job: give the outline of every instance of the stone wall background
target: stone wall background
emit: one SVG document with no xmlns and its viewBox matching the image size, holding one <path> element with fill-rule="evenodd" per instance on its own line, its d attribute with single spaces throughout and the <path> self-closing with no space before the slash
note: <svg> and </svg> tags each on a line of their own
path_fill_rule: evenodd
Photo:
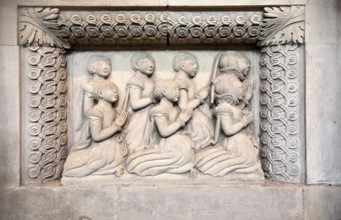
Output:
<svg viewBox="0 0 341 220">
<path fill-rule="evenodd" d="M 341 219 L 341 115 L 339 109 L 341 109 L 340 94 L 341 70 L 341 1 L 337 0 L 322 1 L 318 0 L 300 0 L 296 1 L 286 0 L 245 0 L 241 1 L 225 0 L 207 1 L 203 0 L 191 1 L 178 0 L 140 1 L 130 0 L 107 1 L 103 0 L 94 1 L 88 0 L 77 1 L 55 0 L 48 1 L 38 0 L 0 0 L 0 92 L 1 96 L 0 123 L 0 219 L 83 219 L 116 219 L 228 219 L 295 219 Z M 165 7 L 188 6 L 247 6 L 289 5 L 292 4 L 306 4 L 305 62 L 306 66 L 305 74 L 306 172 L 306 184 L 301 185 L 291 184 L 267 183 L 265 185 L 195 186 L 182 187 L 165 185 L 124 186 L 67 188 L 54 184 L 39 186 L 20 186 L 20 138 L 22 131 L 20 127 L 22 78 L 19 73 L 20 49 L 17 42 L 17 6 L 24 6 L 115 6 L 156 6 L 158 11 Z"/>
</svg>

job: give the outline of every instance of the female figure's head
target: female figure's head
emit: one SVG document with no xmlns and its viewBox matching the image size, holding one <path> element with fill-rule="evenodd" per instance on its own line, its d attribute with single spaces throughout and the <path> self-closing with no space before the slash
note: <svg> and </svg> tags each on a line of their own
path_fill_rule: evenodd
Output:
<svg viewBox="0 0 341 220">
<path fill-rule="evenodd" d="M 241 79 L 239 80 L 244 80 L 248 73 L 250 66 L 250 61 L 245 57 L 239 53 L 234 51 L 227 51 L 229 52 L 222 53 L 219 58 L 218 65 L 219 72 L 222 73 L 232 71 Z"/>
<path fill-rule="evenodd" d="M 91 93 L 95 100 L 103 100 L 110 103 L 114 103 L 118 100 L 119 94 L 117 86 L 113 83 L 107 80 L 96 80 L 98 81 L 94 81 L 92 85 L 93 86 L 92 89 Z"/>
<path fill-rule="evenodd" d="M 174 81 L 170 80 L 158 80 L 156 83 L 154 91 L 154 96 L 155 96 L 157 100 L 162 100 L 160 99 L 165 98 L 168 100 L 172 102 L 177 102 L 179 99 L 180 94 L 177 85 Z"/>
<path fill-rule="evenodd" d="M 195 76 L 198 70 L 198 64 L 197 60 L 192 54 L 186 53 L 179 53 L 174 57 L 173 64 L 173 69 L 175 72 L 179 72 L 181 70 L 187 74 L 191 78 Z"/>
<path fill-rule="evenodd" d="M 155 61 L 151 54 L 146 52 L 139 52 L 141 53 L 136 53 L 132 56 L 131 61 L 131 68 L 136 72 L 138 71 L 147 76 L 150 77 L 153 75 L 155 68 Z"/>
<path fill-rule="evenodd" d="M 110 74 L 111 72 L 111 66 L 112 66 L 111 62 L 107 57 L 101 56 L 93 56 L 89 59 L 88 64 L 88 72 L 93 75 L 97 75 L 101 77 L 106 79 Z"/>
<path fill-rule="evenodd" d="M 214 82 L 215 87 L 214 88 L 215 96 L 215 100 L 218 104 L 221 103 L 228 103 L 234 105 L 238 104 L 240 100 L 242 100 L 244 96 L 245 92 L 245 89 L 242 82 L 234 78 L 233 78 L 226 74 L 223 74 L 218 76 Z"/>
</svg>

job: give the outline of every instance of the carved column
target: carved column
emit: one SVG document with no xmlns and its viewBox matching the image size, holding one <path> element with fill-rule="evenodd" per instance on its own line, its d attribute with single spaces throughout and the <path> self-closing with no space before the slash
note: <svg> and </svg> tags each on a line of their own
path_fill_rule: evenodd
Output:
<svg viewBox="0 0 341 220">
<path fill-rule="evenodd" d="M 304 78 L 302 52 L 302 48 L 304 29 L 304 7 L 283 7 L 279 8 L 265 8 L 264 19 L 261 41 L 258 45 L 262 46 L 261 73 L 260 77 L 261 81 L 260 89 L 261 93 L 260 104 L 261 102 L 261 129 L 262 133 L 260 138 L 262 147 L 261 152 L 263 168 L 268 178 L 275 180 L 286 182 L 303 182 L 305 176 L 304 163 L 305 159 L 304 128 L 304 103 L 303 98 L 304 88 L 303 84 Z"/>
<path fill-rule="evenodd" d="M 20 9 L 19 25 L 20 29 L 20 42 L 22 46 L 22 68 L 23 94 L 23 118 L 24 136 L 22 152 L 22 179 L 23 183 L 36 182 L 40 183 L 53 181 L 60 178 L 67 153 L 67 89 L 66 56 L 64 48 L 69 46 L 53 36 L 52 30 L 58 30 L 57 20 L 59 15 L 59 9 L 41 8 Z"/>
</svg>

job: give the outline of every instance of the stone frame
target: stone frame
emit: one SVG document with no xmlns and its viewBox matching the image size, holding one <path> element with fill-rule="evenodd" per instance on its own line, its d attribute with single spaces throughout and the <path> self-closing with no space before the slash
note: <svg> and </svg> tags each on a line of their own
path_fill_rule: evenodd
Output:
<svg viewBox="0 0 341 220">
<path fill-rule="evenodd" d="M 128 10 L 110 11 L 73 10 L 61 8 L 34 8 L 24 7 L 19 9 L 19 39 L 21 47 L 21 71 L 24 88 L 23 95 L 27 101 L 21 103 L 23 120 L 21 154 L 22 168 L 21 178 L 23 184 L 51 182 L 60 179 L 64 162 L 67 156 L 67 114 L 66 61 L 67 51 L 74 47 L 84 45 L 93 46 L 118 45 L 124 48 L 127 45 L 197 45 L 246 44 L 257 45 L 262 54 L 260 62 L 261 68 L 260 83 L 261 149 L 263 169 L 268 177 L 273 180 L 285 182 L 301 183 L 305 181 L 304 88 L 303 80 L 304 74 L 303 52 L 304 34 L 304 6 L 286 6 L 284 7 L 265 7 L 263 11 L 255 10 L 236 11 L 224 10 L 218 12 L 208 11 L 201 11 L 190 17 L 186 11 L 147 11 L 137 12 Z"/>
</svg>

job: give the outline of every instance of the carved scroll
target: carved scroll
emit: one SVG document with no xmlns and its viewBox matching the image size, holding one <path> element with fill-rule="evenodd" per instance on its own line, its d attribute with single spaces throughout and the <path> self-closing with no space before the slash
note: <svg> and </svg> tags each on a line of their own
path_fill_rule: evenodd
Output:
<svg viewBox="0 0 341 220">
<path fill-rule="evenodd" d="M 67 11 L 61 13 L 61 17 L 59 23 L 61 27 L 58 36 L 63 39 L 66 39 L 73 44 L 88 45 L 113 44 L 125 44 L 132 43 L 136 44 L 165 43 L 167 42 L 168 24 L 168 16 L 166 13 L 156 12 L 104 12 L 97 11 L 91 12 L 71 12 Z"/>
<path fill-rule="evenodd" d="M 211 13 L 207 12 L 198 14 L 188 13 L 190 14 L 178 13 L 173 12 L 170 21 L 171 26 L 169 28 L 170 43 L 182 44 L 187 43 L 199 43 L 203 44 L 212 43 L 244 43 L 251 44 L 256 42 L 260 36 L 261 22 L 261 14 L 256 12 L 251 13 L 239 12 L 241 13 L 221 12 L 217 12 Z"/>
<path fill-rule="evenodd" d="M 138 44 L 162 43 L 166 45 L 168 40 L 171 43 L 200 43 L 204 44 L 211 43 L 255 43 L 260 36 L 261 22 L 261 13 L 257 12 L 247 13 L 243 13 L 203 12 L 199 14 L 172 12 L 168 13 L 154 12 L 93 12 L 89 13 L 79 12 L 70 12 L 66 11 L 61 13 L 61 17 L 59 23 L 61 27 L 60 31 L 57 35 L 62 39 L 68 40 L 73 44 L 87 45 L 92 44 L 96 45 L 103 44 L 125 44 L 129 43 Z"/>
<path fill-rule="evenodd" d="M 67 146 L 67 108 L 66 79 L 67 75 L 65 70 L 66 66 L 65 51 L 62 49 L 51 47 L 35 47 L 31 46 L 26 51 L 27 66 L 26 77 L 26 95 L 28 108 L 25 122 L 27 123 L 27 146 L 26 155 L 28 163 L 26 172 L 29 178 L 34 179 L 39 182 L 50 182 L 60 178 L 67 153 L 66 144 Z"/>
<path fill-rule="evenodd" d="M 262 49 L 261 72 L 261 83 L 260 87 L 261 93 L 261 126 L 262 134 L 260 139 L 262 144 L 261 152 L 263 167 L 264 170 L 271 179 L 289 182 L 300 182 L 302 174 L 301 162 L 304 156 L 300 154 L 302 144 L 299 137 L 301 132 L 300 128 L 299 117 L 302 117 L 299 113 L 299 77 L 297 45 L 279 45 L 277 46 L 266 47 Z"/>
</svg>

